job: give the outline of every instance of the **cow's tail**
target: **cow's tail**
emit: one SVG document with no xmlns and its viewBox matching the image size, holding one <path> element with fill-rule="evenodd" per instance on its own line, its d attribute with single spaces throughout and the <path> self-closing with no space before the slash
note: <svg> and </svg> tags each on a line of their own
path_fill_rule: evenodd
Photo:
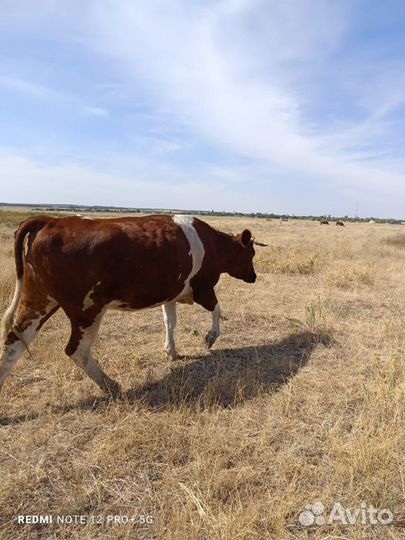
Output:
<svg viewBox="0 0 405 540">
<path fill-rule="evenodd" d="M 28 234 L 35 234 L 48 222 L 50 218 L 46 216 L 39 216 L 37 217 L 30 218 L 21 223 L 17 230 L 15 231 L 14 252 L 16 271 L 16 281 L 14 293 L 11 303 L 1 319 L 0 328 L 1 343 L 3 343 L 6 337 L 12 328 L 14 320 L 14 316 L 19 304 L 22 289 L 24 270 L 24 240 Z"/>
</svg>

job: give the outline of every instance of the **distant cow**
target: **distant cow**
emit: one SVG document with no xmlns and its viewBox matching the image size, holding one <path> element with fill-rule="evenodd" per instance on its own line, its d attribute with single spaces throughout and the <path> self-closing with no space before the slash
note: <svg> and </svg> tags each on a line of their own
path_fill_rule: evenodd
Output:
<svg viewBox="0 0 405 540">
<path fill-rule="evenodd" d="M 62 218 L 40 216 L 28 219 L 21 224 L 15 234 L 15 258 L 17 279 L 13 300 L 2 320 L 4 348 L 0 368 L 0 388 L 20 356 L 33 340 L 44 323 L 61 307 L 71 322 L 71 336 L 64 352 L 105 392 L 115 394 L 120 393 L 120 386 L 101 369 L 91 355 L 91 348 L 96 338 L 102 318 L 107 309 L 137 310 L 149 307 L 162 306 L 166 333 L 165 350 L 172 358 L 176 356 L 174 333 L 176 322 L 176 303 L 198 303 L 212 313 L 212 326 L 204 340 L 209 349 L 220 335 L 220 308 L 214 289 L 222 272 L 249 283 L 257 281 L 252 261 L 255 254 L 251 232 L 246 229 L 236 236 L 217 231 L 199 219 L 184 215 L 157 215 L 147 217 L 127 217 L 108 219 L 87 219 L 74 216 Z"/>
<path fill-rule="evenodd" d="M 329 225 L 329 222 L 326 220 L 321 220 L 320 223 L 322 225 Z"/>
<path fill-rule="evenodd" d="M 336 226 L 340 226 L 343 227 L 345 226 L 343 221 L 336 221 Z"/>
</svg>

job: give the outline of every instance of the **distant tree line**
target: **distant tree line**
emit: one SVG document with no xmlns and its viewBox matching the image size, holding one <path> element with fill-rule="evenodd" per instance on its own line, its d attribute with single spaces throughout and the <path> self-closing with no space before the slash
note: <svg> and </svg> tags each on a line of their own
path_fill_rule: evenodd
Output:
<svg viewBox="0 0 405 540">
<path fill-rule="evenodd" d="M 141 208 L 123 207 L 75 205 L 67 205 L 57 204 L 53 205 L 41 204 L 34 206 L 30 204 L 8 203 L 0 202 L 0 207 L 11 207 L 15 206 L 31 208 L 35 211 L 58 212 L 72 212 L 81 213 L 85 212 L 116 213 L 177 213 L 185 214 L 206 216 L 229 217 L 245 217 L 266 219 L 270 220 L 275 219 L 285 219 L 308 220 L 317 221 L 321 220 L 336 221 L 340 220 L 348 222 L 368 222 L 371 220 L 377 223 L 402 224 L 403 220 L 388 218 L 362 217 L 358 217 L 323 215 L 322 216 L 281 214 L 261 212 L 253 212 L 249 213 L 224 211 L 206 210 L 160 209 L 162 208 Z"/>
</svg>

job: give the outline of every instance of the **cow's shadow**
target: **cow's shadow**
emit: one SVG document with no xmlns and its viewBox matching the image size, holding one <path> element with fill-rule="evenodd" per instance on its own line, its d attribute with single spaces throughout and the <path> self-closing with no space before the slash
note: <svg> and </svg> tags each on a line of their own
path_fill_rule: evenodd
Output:
<svg viewBox="0 0 405 540">
<path fill-rule="evenodd" d="M 203 409 L 211 406 L 232 407 L 261 394 L 274 392 L 298 372 L 308 361 L 314 348 L 320 344 L 328 346 L 332 340 L 329 334 L 306 332 L 292 333 L 279 342 L 263 345 L 238 348 L 213 350 L 209 355 L 188 357 L 178 363 L 174 363 L 169 373 L 160 380 L 127 390 L 117 399 L 131 403 L 136 403 L 151 410 L 159 410 L 181 406 Z M 68 405 L 57 405 L 50 408 L 55 414 L 79 410 L 97 410 L 112 402 L 110 397 L 93 397 Z M 34 413 L 23 416 L 0 419 L 0 425 L 9 425 L 37 418 L 39 414 Z"/>
<path fill-rule="evenodd" d="M 301 332 L 290 335 L 277 343 L 232 349 L 218 349 L 205 356 L 189 357 L 187 361 L 171 369 L 170 373 L 158 381 L 126 392 L 126 399 L 140 401 L 149 408 L 164 408 L 182 405 L 204 408 L 213 405 L 224 407 L 231 407 L 258 395 L 275 391 L 297 373 L 308 361 L 314 348 L 321 343 L 327 345 L 332 341 L 329 335 Z"/>
</svg>

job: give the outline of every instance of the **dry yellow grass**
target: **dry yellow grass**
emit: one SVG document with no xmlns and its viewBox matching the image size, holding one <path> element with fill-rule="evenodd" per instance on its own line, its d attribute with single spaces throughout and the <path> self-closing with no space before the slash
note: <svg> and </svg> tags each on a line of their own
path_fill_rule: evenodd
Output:
<svg viewBox="0 0 405 540">
<path fill-rule="evenodd" d="M 122 401 L 104 399 L 95 385 L 64 356 L 63 350 L 68 337 L 68 323 L 61 312 L 51 318 L 32 347 L 31 356 L 25 355 L 5 386 L 0 401 L 0 538 L 157 538 L 161 539 L 234 538 L 403 538 L 404 479 L 402 466 L 403 412 L 403 364 L 404 232 L 399 226 L 375 224 L 348 224 L 344 229 L 320 227 L 318 223 L 211 218 L 212 225 L 236 233 L 249 226 L 258 240 L 268 243 L 269 248 L 257 248 L 258 282 L 251 286 L 224 276 L 216 289 L 227 319 L 222 326 L 222 336 L 210 353 L 204 349 L 202 341 L 211 316 L 198 306 L 180 306 L 176 345 L 184 358 L 173 363 L 162 355 L 163 327 L 160 308 L 129 314 L 110 311 L 105 318 L 95 350 L 106 371 L 122 383 L 127 392 Z M 363 503 L 394 512 L 394 524 L 384 525 L 335 523 L 305 528 L 297 519 L 305 505 L 321 500 L 330 512 L 335 501 L 354 511 Z M 1 226 L 0 309 L 4 311 L 12 295 L 15 271 L 12 255 L 12 228 Z M 99 516 L 104 523 L 56 524 L 57 515 Z M 17 524 L 17 516 L 25 514 L 53 515 L 53 524 Z M 152 516 L 153 523 L 105 523 L 108 516 Z"/>
</svg>

